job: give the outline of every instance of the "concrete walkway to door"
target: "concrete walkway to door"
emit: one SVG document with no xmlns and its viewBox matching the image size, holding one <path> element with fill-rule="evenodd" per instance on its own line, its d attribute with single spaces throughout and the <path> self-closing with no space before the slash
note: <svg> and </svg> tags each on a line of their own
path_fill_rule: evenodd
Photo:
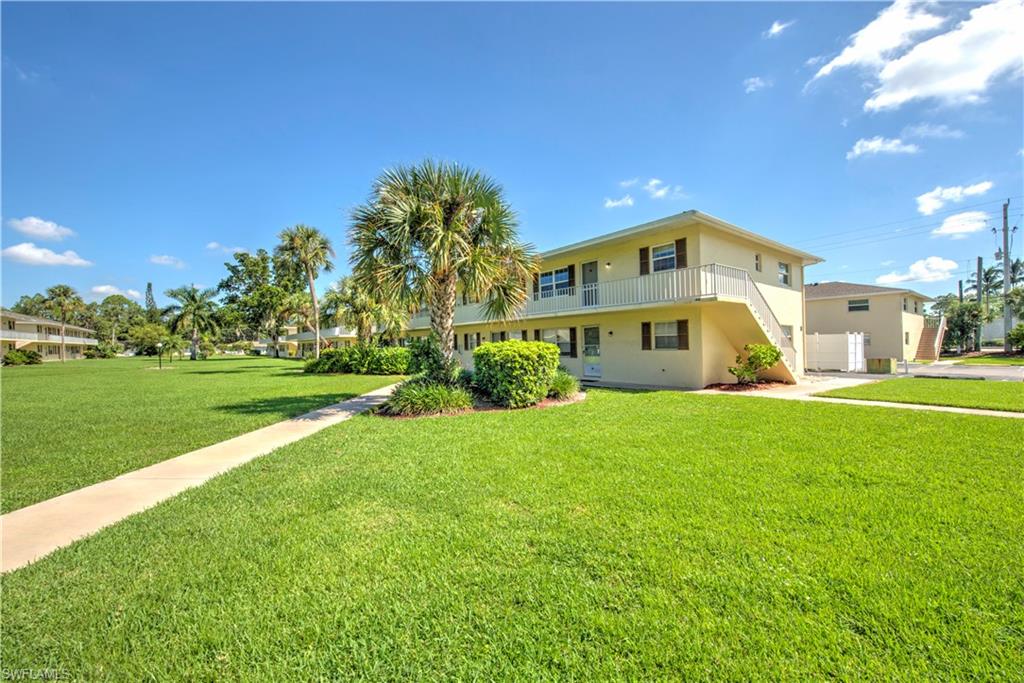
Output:
<svg viewBox="0 0 1024 683">
<path fill-rule="evenodd" d="M 395 385 L 391 385 L 343 402 L 328 406 L 138 470 L 10 512 L 0 517 L 0 571 L 7 572 L 20 568 L 52 552 L 215 477 L 276 449 L 313 434 L 381 404 L 387 399 Z"/>
</svg>

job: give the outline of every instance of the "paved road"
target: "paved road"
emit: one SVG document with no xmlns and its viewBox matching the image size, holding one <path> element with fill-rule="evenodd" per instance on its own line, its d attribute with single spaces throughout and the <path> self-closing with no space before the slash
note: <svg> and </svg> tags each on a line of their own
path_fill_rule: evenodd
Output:
<svg viewBox="0 0 1024 683">
<path fill-rule="evenodd" d="M 1024 381 L 1024 367 L 1016 366 L 999 366 L 955 365 L 951 363 L 939 363 L 926 365 L 910 363 L 908 367 L 909 374 L 918 377 L 944 377 L 964 379 L 983 379 L 997 381 Z M 867 373 L 808 372 L 808 376 L 831 377 L 842 377 L 878 380 L 887 378 L 904 376 L 902 363 L 899 372 L 895 375 L 865 374 Z"/>
</svg>

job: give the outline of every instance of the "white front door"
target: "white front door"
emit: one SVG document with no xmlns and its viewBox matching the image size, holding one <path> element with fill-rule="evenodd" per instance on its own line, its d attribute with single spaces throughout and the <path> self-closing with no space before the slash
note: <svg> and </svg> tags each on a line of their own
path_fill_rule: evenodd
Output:
<svg viewBox="0 0 1024 683">
<path fill-rule="evenodd" d="M 583 327 L 583 363 L 584 369 L 583 374 L 587 377 L 601 377 L 602 370 L 601 366 L 600 349 L 600 330 L 598 326 Z"/>
</svg>

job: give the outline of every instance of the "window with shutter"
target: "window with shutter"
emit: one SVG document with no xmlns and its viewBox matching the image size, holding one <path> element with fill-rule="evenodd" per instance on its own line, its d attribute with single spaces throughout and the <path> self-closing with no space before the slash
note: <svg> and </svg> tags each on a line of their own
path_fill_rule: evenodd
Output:
<svg viewBox="0 0 1024 683">
<path fill-rule="evenodd" d="M 688 327 L 688 320 L 676 320 L 677 328 L 677 348 L 680 350 L 689 350 Z"/>
<path fill-rule="evenodd" d="M 651 322 L 643 322 L 641 325 L 641 350 L 651 350 L 652 346 L 651 341 Z"/>
<path fill-rule="evenodd" d="M 573 358 L 577 358 L 577 328 L 572 326 L 569 330 L 569 356 Z"/>
<path fill-rule="evenodd" d="M 650 252 L 648 247 L 641 247 L 639 250 L 639 271 L 640 275 L 646 275 L 650 273 Z"/>
<path fill-rule="evenodd" d="M 675 247 L 675 269 L 687 268 L 687 261 L 686 238 L 675 240 L 674 249 Z"/>
</svg>

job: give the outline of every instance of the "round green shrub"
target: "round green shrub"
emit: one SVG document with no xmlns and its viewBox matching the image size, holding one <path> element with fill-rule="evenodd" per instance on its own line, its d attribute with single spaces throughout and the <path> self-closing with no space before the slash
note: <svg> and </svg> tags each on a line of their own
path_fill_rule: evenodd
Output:
<svg viewBox="0 0 1024 683">
<path fill-rule="evenodd" d="M 395 347 L 373 347 L 374 350 L 370 357 L 367 368 L 367 374 L 382 375 L 394 375 L 407 374 L 410 366 L 411 352 L 408 348 L 393 346 Z"/>
<path fill-rule="evenodd" d="M 579 380 L 563 368 L 559 368 L 556 372 L 551 382 L 548 392 L 549 397 L 560 400 L 569 398 L 577 394 L 580 390 Z"/>
<path fill-rule="evenodd" d="M 27 364 L 27 360 L 25 354 L 19 350 L 10 350 L 3 357 L 3 365 L 8 366 L 23 365 Z"/>
<path fill-rule="evenodd" d="M 559 364 L 559 350 L 556 344 L 513 340 L 483 344 L 474 351 L 474 375 L 476 386 L 494 402 L 512 408 L 524 407 L 535 404 L 546 397 Z"/>
<path fill-rule="evenodd" d="M 386 404 L 386 410 L 389 414 L 405 416 L 415 416 L 456 413 L 472 408 L 474 402 L 469 392 L 460 387 L 453 387 L 420 379 L 413 379 L 403 383 L 396 388 Z"/>
</svg>

